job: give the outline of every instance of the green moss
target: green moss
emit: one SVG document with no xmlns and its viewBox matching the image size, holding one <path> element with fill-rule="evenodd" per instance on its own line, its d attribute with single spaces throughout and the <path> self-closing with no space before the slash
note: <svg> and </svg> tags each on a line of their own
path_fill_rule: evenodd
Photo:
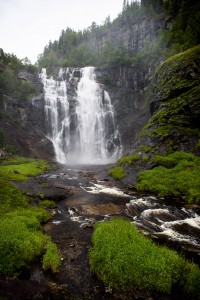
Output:
<svg viewBox="0 0 200 300">
<path fill-rule="evenodd" d="M 59 272 L 59 270 L 61 263 L 61 258 L 60 253 L 57 247 L 53 242 L 49 241 L 46 246 L 46 252 L 43 259 L 43 266 L 44 270 L 50 269 L 53 273 Z"/>
<path fill-rule="evenodd" d="M 21 207 L 27 208 L 28 206 L 28 201 L 26 197 L 21 193 L 19 189 L 10 183 L 0 178 L 0 193 L 1 197 L 0 206 L 0 216 L 11 210 Z"/>
<path fill-rule="evenodd" d="M 93 246 L 90 250 L 90 262 L 91 270 L 96 273 L 101 280 L 107 285 L 113 288 L 127 290 L 131 287 L 170 294 L 174 286 L 181 283 L 185 293 L 192 295 L 198 294 L 200 287 L 198 287 L 200 271 L 198 267 L 187 262 L 175 252 L 164 247 L 160 247 L 156 245 L 149 239 L 140 234 L 134 225 L 127 220 L 115 218 L 110 221 L 96 224 L 93 236 Z"/>
<path fill-rule="evenodd" d="M 151 152 L 153 152 L 153 149 L 151 147 L 144 145 L 140 145 L 137 149 L 139 150 L 137 151 Z"/>
<path fill-rule="evenodd" d="M 145 140 L 148 140 L 148 144 L 156 144 L 158 152 L 161 149 L 167 153 L 180 149 L 191 150 L 196 151 L 195 144 L 200 138 L 199 122 L 200 114 L 200 79 L 198 69 L 199 71 L 200 53 L 200 46 L 194 48 L 173 57 L 164 62 L 157 68 L 153 77 L 149 93 L 150 95 L 150 99 L 153 100 L 157 109 L 151 118 L 138 135 L 137 139 L 142 139 L 143 146 L 145 146 Z"/>
<path fill-rule="evenodd" d="M 131 165 L 132 164 L 136 161 L 140 160 L 141 158 L 140 154 L 139 153 L 135 153 L 135 154 L 129 156 L 125 156 L 119 159 L 117 162 L 118 165 L 122 165 L 127 164 Z"/>
<path fill-rule="evenodd" d="M 28 204 L 28 200 L 18 188 L 4 179 L 0 178 L 0 196 L 1 194 L 0 208 L 0 276 L 17 276 L 24 270 L 22 269 L 29 267 L 34 260 L 43 256 L 47 251 L 51 242 L 50 239 L 41 232 L 41 224 L 48 221 L 50 218 L 50 214 L 41 208 L 35 207 L 30 207 Z M 58 270 L 58 261 L 60 261 L 60 256 L 56 246 L 53 243 L 52 250 L 53 261 L 46 265 L 45 269 L 50 268 L 53 272 Z M 15 166 L 22 166 L 19 164 Z"/>
<path fill-rule="evenodd" d="M 0 168 L 0 177 L 10 180 L 17 181 L 26 181 L 28 180 L 30 176 L 36 176 L 43 172 L 49 168 L 48 162 L 44 160 L 40 160 L 18 157 L 14 157 L 16 158 L 6 160 L 1 163 Z"/>
<path fill-rule="evenodd" d="M 160 100 L 164 101 L 168 99 L 173 95 L 178 92 L 185 91 L 199 85 L 199 75 L 192 70 L 198 69 L 198 66 L 200 54 L 200 45 L 184 52 L 174 56 L 162 63 L 156 70 L 153 77 L 152 83 L 153 87 L 152 90 L 153 94 L 160 93 Z"/>
<path fill-rule="evenodd" d="M 120 166 L 119 166 L 117 167 L 116 167 L 112 169 L 111 168 L 108 172 L 108 175 L 111 176 L 116 179 L 120 179 L 118 180 L 125 178 L 127 176 L 124 172 L 124 168 Z"/>
<path fill-rule="evenodd" d="M 138 176 L 138 182 L 136 186 L 138 190 L 143 191 L 150 191 L 161 196 L 170 197 L 178 197 L 181 199 L 185 199 L 186 202 L 193 203 L 200 203 L 200 187 L 199 183 L 200 171 L 200 158 L 194 155 L 186 153 L 180 152 L 175 152 L 171 154 L 166 156 L 155 156 L 153 161 L 157 166 L 150 170 L 145 171 L 141 172 Z"/>
<path fill-rule="evenodd" d="M 54 201 L 50 200 L 43 200 L 39 202 L 39 206 L 45 208 L 49 208 L 49 209 L 57 207 L 57 205 Z"/>
</svg>

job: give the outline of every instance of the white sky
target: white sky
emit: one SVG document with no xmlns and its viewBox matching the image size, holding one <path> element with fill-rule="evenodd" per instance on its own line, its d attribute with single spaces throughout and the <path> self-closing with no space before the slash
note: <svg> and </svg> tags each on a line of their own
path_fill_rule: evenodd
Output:
<svg viewBox="0 0 200 300">
<path fill-rule="evenodd" d="M 34 63 L 37 59 L 37 55 L 42 53 L 45 46 L 50 41 L 58 40 L 62 30 L 70 27 L 76 31 L 85 29 L 91 25 L 93 21 L 100 25 L 104 22 L 107 16 L 110 15 L 112 21 L 122 10 L 122 6 L 123 0 L 0 0 L 0 48 L 3 48 L 4 52 L 14 54 L 21 59 L 27 57 Z"/>
</svg>

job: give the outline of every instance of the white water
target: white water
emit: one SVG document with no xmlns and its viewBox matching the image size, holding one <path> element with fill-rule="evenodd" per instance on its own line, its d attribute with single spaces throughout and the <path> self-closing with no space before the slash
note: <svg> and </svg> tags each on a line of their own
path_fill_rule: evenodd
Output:
<svg viewBox="0 0 200 300">
<path fill-rule="evenodd" d="M 60 79 L 58 82 L 51 78 L 48 80 L 45 69 L 42 70 L 40 77 L 44 86 L 45 106 L 45 112 L 47 132 L 47 136 L 52 142 L 54 146 L 57 161 L 70 164 L 103 164 L 115 162 L 121 155 L 121 147 L 120 138 L 115 121 L 114 109 L 112 105 L 108 92 L 102 89 L 95 79 L 95 71 L 94 67 L 86 67 L 81 70 L 82 74 L 77 86 L 77 94 L 74 100 L 75 111 L 70 111 L 70 107 L 67 95 L 66 81 L 62 80 L 63 69 L 61 69 L 58 75 Z M 69 85 L 74 72 L 69 75 Z"/>
<path fill-rule="evenodd" d="M 146 196 L 142 198 L 135 198 L 130 201 L 127 205 L 127 211 L 129 215 L 133 216 L 133 222 L 140 228 L 147 233 L 149 232 L 155 236 L 164 236 L 171 240 L 180 242 L 185 244 L 192 245 L 199 249 L 200 249 L 200 243 L 198 234 L 200 231 L 200 216 L 191 210 L 183 208 L 181 209 L 163 204 L 159 199 Z"/>
<path fill-rule="evenodd" d="M 52 78 L 48 79 L 46 74 L 46 70 L 42 69 L 40 76 L 44 87 L 45 109 L 45 115 L 47 132 L 47 136 L 52 142 L 55 150 L 56 160 L 62 163 L 65 163 L 67 150 L 69 146 L 69 140 L 66 138 L 69 134 L 69 104 L 67 100 L 67 94 L 66 85 L 64 81 L 56 81 Z"/>
</svg>

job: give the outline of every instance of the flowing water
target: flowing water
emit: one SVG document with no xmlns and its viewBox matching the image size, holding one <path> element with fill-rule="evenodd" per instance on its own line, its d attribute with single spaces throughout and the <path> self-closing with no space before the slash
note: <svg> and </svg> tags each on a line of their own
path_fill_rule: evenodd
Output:
<svg viewBox="0 0 200 300">
<path fill-rule="evenodd" d="M 58 74 L 59 80 L 55 80 L 47 77 L 45 69 L 42 69 L 40 77 L 44 86 L 45 110 L 46 125 L 47 131 L 47 136 L 52 142 L 54 146 L 57 161 L 62 163 L 85 164 L 104 164 L 114 162 L 121 156 L 122 147 L 121 146 L 120 138 L 115 119 L 114 109 L 109 96 L 108 92 L 103 89 L 96 81 L 94 67 L 86 67 L 81 70 L 81 77 L 77 84 L 75 94 L 73 99 L 68 100 L 68 94 L 67 83 L 70 90 L 70 83 L 74 83 L 74 72 L 70 73 L 69 69 L 64 71 L 61 69 Z M 63 77 L 67 78 L 64 81 Z"/>
<path fill-rule="evenodd" d="M 44 85 L 45 105 L 45 112 L 47 127 L 47 136 L 53 143 L 56 155 L 56 159 L 63 164 L 90 164 L 97 165 L 115 161 L 120 157 L 122 149 L 115 119 L 114 110 L 108 93 L 96 82 L 95 75 L 95 70 L 92 66 L 81 69 L 81 77 L 76 79 L 76 91 L 73 99 L 68 99 L 68 89 L 74 80 L 76 71 L 62 70 L 59 71 L 59 81 L 47 77 L 45 69 L 40 76 Z M 106 182 L 83 180 L 79 173 L 83 171 L 83 166 L 75 168 L 69 169 L 63 166 L 64 171 L 51 180 L 59 179 L 71 186 L 75 186 L 80 191 L 75 193 L 75 198 L 71 197 L 69 201 L 61 203 L 58 213 L 52 220 L 53 224 L 58 224 L 67 218 L 80 223 L 82 227 L 87 222 L 93 222 L 93 218 L 100 217 L 101 220 L 107 219 L 113 215 L 127 215 L 135 225 L 145 234 L 150 235 L 156 239 L 168 241 L 180 246 L 181 249 L 189 251 L 198 256 L 200 248 L 200 216 L 198 207 L 189 208 L 171 205 L 163 202 L 163 200 L 152 196 L 131 195 L 118 189 L 109 186 Z"/>
<path fill-rule="evenodd" d="M 75 222 L 78 222 L 80 227 L 83 227 L 94 222 L 107 220 L 111 217 L 116 215 L 128 217 L 138 228 L 142 232 L 146 235 L 151 235 L 154 239 L 171 246 L 179 251 L 186 253 L 188 257 L 192 257 L 197 263 L 200 263 L 199 257 L 200 251 L 200 209 L 196 206 L 190 207 L 171 205 L 156 197 L 151 195 L 144 195 L 135 192 L 133 195 L 127 191 L 115 187 L 108 181 L 100 178 L 88 177 L 88 174 L 96 167 L 90 167 L 85 171 L 86 166 L 79 166 L 75 167 L 65 167 L 62 172 L 52 177 L 52 181 L 56 180 L 74 188 L 73 194 L 64 201 L 60 203 L 58 212 L 52 220 L 52 224 L 59 225 L 67 219 L 70 219 Z"/>
</svg>

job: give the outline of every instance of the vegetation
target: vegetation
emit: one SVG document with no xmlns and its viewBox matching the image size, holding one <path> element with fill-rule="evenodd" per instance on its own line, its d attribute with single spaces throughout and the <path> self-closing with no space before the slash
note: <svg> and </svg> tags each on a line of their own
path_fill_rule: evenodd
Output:
<svg viewBox="0 0 200 300">
<path fill-rule="evenodd" d="M 93 238 L 93 245 L 90 251 L 90 260 L 91 270 L 96 273 L 101 280 L 109 287 L 113 287 L 119 290 L 124 289 L 128 290 L 131 288 L 143 289 L 170 294 L 174 286 L 179 287 L 185 295 L 188 295 L 197 299 L 200 291 L 199 287 L 200 279 L 200 269 L 195 265 L 188 262 L 175 252 L 164 247 L 160 247 L 155 244 L 148 238 L 139 233 L 135 226 L 127 220 L 116 218 L 106 222 L 96 223 Z"/>
<path fill-rule="evenodd" d="M 57 205 L 54 201 L 46 199 L 47 200 L 43 200 L 39 202 L 39 206 L 44 208 L 48 208 L 51 209 L 57 207 Z"/>
<path fill-rule="evenodd" d="M 12 97 L 19 98 L 17 99 L 29 100 L 38 93 L 38 89 L 32 82 L 19 79 L 17 75 L 19 71 L 26 71 L 33 74 L 36 72 L 37 68 L 30 63 L 27 58 L 23 60 L 19 60 L 16 56 L 12 54 L 12 55 L 4 53 L 3 49 L 0 48 L 0 90 L 2 90 L 4 94 L 6 94 Z"/>
<path fill-rule="evenodd" d="M 192 154 L 181 152 L 175 152 L 171 154 L 166 156 L 162 156 L 158 155 L 154 157 L 153 162 L 156 165 L 153 169 L 144 171 L 139 174 L 138 177 L 137 189 L 141 191 L 150 191 L 160 196 L 169 197 L 169 196 L 183 198 L 186 202 L 193 203 L 200 203 L 200 188 L 199 184 L 200 168 L 200 158 Z"/>
<path fill-rule="evenodd" d="M 5 178 L 9 180 L 20 181 L 28 181 L 29 177 L 32 176 L 36 176 L 41 173 L 48 169 L 50 167 L 47 162 L 48 161 L 42 160 L 38 160 L 29 158 L 15 157 L 14 158 L 5 160 L 0 164 L 0 177 Z"/>
<path fill-rule="evenodd" d="M 135 162 L 141 159 L 141 155 L 140 157 L 139 153 L 135 153 L 135 154 L 128 156 L 124 156 L 117 161 L 117 165 L 121 165 L 128 164 L 130 165 Z"/>
<path fill-rule="evenodd" d="M 140 140 L 140 148 L 145 147 L 148 139 L 148 146 L 150 145 L 153 152 L 170 154 L 175 151 L 182 150 L 199 155 L 199 145 L 200 133 L 199 129 L 200 107 L 199 103 L 200 88 L 199 73 L 200 45 L 176 55 L 167 60 L 157 68 L 153 76 L 149 92 L 149 98 L 154 99 L 151 103 L 152 117 L 144 127 L 138 136 Z M 187 202 L 199 202 L 198 196 L 191 196 L 195 193 L 191 189 L 186 193 L 185 189 L 180 186 L 181 177 L 178 183 L 174 178 L 174 183 L 166 191 L 166 184 L 160 184 L 159 188 L 153 187 L 149 190 L 156 189 L 158 194 L 167 195 L 176 195 L 179 197 L 184 196 Z M 170 170 L 166 171 L 166 166 L 161 166 L 157 169 L 153 169 L 151 175 L 154 176 L 154 172 L 160 171 L 160 175 L 164 181 L 168 179 L 163 177 L 165 173 L 171 179 Z M 193 175 L 198 177 L 198 164 L 190 168 Z M 188 187 L 193 189 L 194 179 L 188 180 Z M 145 189 L 141 181 L 138 186 L 141 189 Z M 183 175 L 182 171 L 176 175 Z M 178 171 L 178 165 L 175 169 Z M 157 178 L 159 181 L 159 174 Z"/>
<path fill-rule="evenodd" d="M 29 207 L 29 199 L 25 197 L 23 193 L 15 186 L 6 180 L 28 180 L 27 176 L 36 175 L 44 171 L 47 167 L 47 162 L 34 160 L 29 158 L 15 157 L 1 161 L 0 170 L 0 196 L 1 194 L 0 208 L 0 276 L 17 276 L 26 269 L 37 259 L 39 259 L 43 256 L 44 263 L 43 264 L 44 269 L 50 269 L 54 272 L 58 271 L 61 261 L 58 249 L 57 248 L 48 237 L 41 232 L 41 224 L 49 220 L 50 216 L 43 208 L 33 207 Z"/>
<path fill-rule="evenodd" d="M 122 179 L 126 177 L 127 176 L 124 172 L 124 168 L 120 166 L 116 166 L 118 167 L 113 168 L 108 171 L 108 175 L 111 176 L 116 179 Z"/>
<path fill-rule="evenodd" d="M 49 44 L 45 47 L 44 52 L 40 57 L 38 62 L 40 66 L 50 69 L 54 67 L 63 67 L 92 65 L 99 66 L 130 66 L 131 64 L 141 68 L 160 61 L 161 57 L 166 58 L 190 48 L 200 43 L 200 28 L 199 19 L 200 4 L 194 0 L 190 0 L 186 1 L 182 0 L 177 1 L 171 0 L 155 0 L 129 1 L 124 0 L 123 4 L 122 11 L 115 20 L 111 21 L 109 15 L 105 20 L 103 25 L 98 25 L 94 22 L 86 29 L 77 32 L 69 28 L 63 30 L 58 40 L 53 42 L 49 40 Z M 167 22 L 158 33 L 158 38 L 152 42 L 147 37 L 144 46 L 139 52 L 118 42 L 110 42 L 112 34 L 120 30 L 125 26 L 131 27 L 133 23 L 144 18 L 151 20 L 171 19 L 172 28 L 169 28 Z M 97 45 L 103 36 L 103 41 L 104 47 Z"/>
<path fill-rule="evenodd" d="M 5 180 L 0 179 L 0 195 L 1 193 L 0 209 L 0 276 L 10 276 L 19 275 L 25 269 L 29 267 L 32 262 L 44 255 L 44 259 L 48 256 L 48 265 L 43 266 L 45 269 L 49 268 L 53 271 L 57 271 L 60 264 L 60 256 L 56 246 L 50 246 L 52 243 L 49 238 L 40 231 L 41 227 L 40 224 L 49 220 L 50 216 L 45 210 L 35 207 L 30 207 L 28 204 L 28 199 L 22 194 L 18 188 Z M 49 252 L 49 247 L 53 247 L 55 249 Z"/>
</svg>

